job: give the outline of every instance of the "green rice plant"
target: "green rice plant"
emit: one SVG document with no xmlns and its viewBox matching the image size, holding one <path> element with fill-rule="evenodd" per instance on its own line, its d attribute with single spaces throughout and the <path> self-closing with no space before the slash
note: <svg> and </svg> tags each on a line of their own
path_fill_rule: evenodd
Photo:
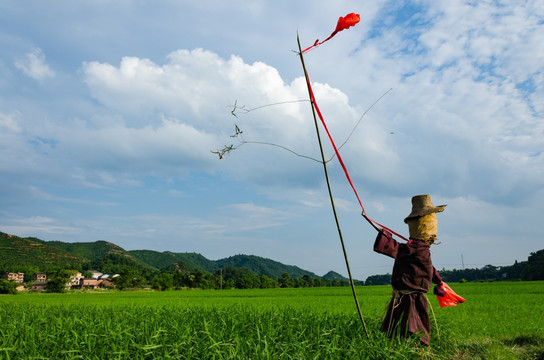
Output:
<svg viewBox="0 0 544 360">
<path fill-rule="evenodd" d="M 90 359 L 166 359 L 170 358 L 199 359 L 308 359 L 383 358 L 383 347 L 375 344 L 387 344 L 381 333 L 372 333 L 377 342 L 364 338 L 360 323 L 352 316 L 324 313 L 314 313 L 289 308 L 260 310 L 256 307 L 236 306 L 231 308 L 210 306 L 181 308 L 169 305 L 161 307 L 109 305 L 105 307 L 84 305 L 52 305 L 29 308 L 22 304 L 11 304 L 3 307 L 1 313 L 3 322 L 9 326 L 1 325 L 0 355 L 7 359 L 32 358 L 67 359 L 81 358 Z M 407 345 L 393 351 L 408 357 L 414 350 Z M 22 311 L 27 311 L 27 318 L 16 316 Z"/>
<path fill-rule="evenodd" d="M 439 309 L 434 298 L 429 296 L 435 310 L 438 332 L 433 324 L 430 348 L 420 347 L 416 339 L 388 339 L 378 330 L 391 290 L 388 286 L 370 286 L 357 288 L 369 332 L 367 338 L 355 311 L 349 288 L 238 290 L 217 291 L 207 290 L 152 292 L 100 292 L 57 294 L 32 294 L 0 297 L 0 359 L 474 359 L 537 359 L 544 355 L 544 334 L 541 328 L 544 299 L 544 282 L 506 283 L 451 284 L 456 291 L 466 298 L 467 302 L 454 308 Z"/>
</svg>

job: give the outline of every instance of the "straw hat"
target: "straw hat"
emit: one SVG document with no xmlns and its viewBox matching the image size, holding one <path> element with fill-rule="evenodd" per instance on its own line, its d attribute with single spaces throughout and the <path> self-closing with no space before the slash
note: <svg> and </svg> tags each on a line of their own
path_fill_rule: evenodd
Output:
<svg viewBox="0 0 544 360">
<path fill-rule="evenodd" d="M 434 213 L 439 212 L 443 212 L 446 205 L 434 206 L 431 201 L 430 195 L 418 195 L 412 197 L 412 212 L 403 220 L 406 224 L 410 219 L 417 218 Z"/>
</svg>

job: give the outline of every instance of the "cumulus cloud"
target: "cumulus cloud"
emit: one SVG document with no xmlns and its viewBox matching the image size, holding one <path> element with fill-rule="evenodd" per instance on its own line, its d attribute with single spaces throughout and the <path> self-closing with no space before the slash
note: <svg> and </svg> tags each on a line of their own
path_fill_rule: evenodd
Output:
<svg viewBox="0 0 544 360">
<path fill-rule="evenodd" d="M 50 69 L 49 65 L 45 62 L 45 55 L 40 48 L 35 48 L 30 52 L 26 54 L 24 58 L 19 61 L 15 61 L 15 66 L 19 69 L 26 75 L 36 80 L 40 81 L 49 78 L 54 77 L 55 75 L 54 71 Z"/>
<path fill-rule="evenodd" d="M 122 147 L 128 152 L 146 151 L 144 158 L 154 153 L 147 151 L 154 136 L 147 138 L 147 131 L 157 131 L 156 137 L 161 141 L 155 145 L 162 147 L 176 144 L 171 153 L 186 159 L 195 156 L 205 162 L 211 160 L 210 151 L 228 145 L 240 146 L 245 141 L 254 141 L 276 143 L 304 154 L 308 151 L 307 139 L 312 135 L 312 123 L 307 123 L 309 104 L 305 99 L 305 84 L 300 78 L 289 84 L 285 83 L 276 69 L 261 62 L 247 64 L 239 57 L 233 56 L 229 59 L 223 59 L 209 50 L 196 49 L 192 51 L 179 50 L 167 55 L 168 62 L 162 65 L 154 63 L 147 59 L 131 58 L 122 59 L 119 67 L 104 63 L 93 62 L 82 65 L 85 80 L 93 96 L 111 111 L 120 115 L 124 120 L 117 132 L 124 132 L 116 136 L 107 136 L 118 140 L 113 147 Z M 340 91 L 324 85 L 318 85 L 316 91 L 326 96 L 329 101 L 325 106 L 343 114 L 351 112 L 345 95 Z M 273 158 L 278 151 L 258 146 L 254 150 L 265 158 Z M 235 133 L 235 125 L 239 125 L 245 136 L 235 139 L 230 136 Z M 131 140 L 140 145 L 140 149 L 129 147 Z M 243 154 L 249 145 L 236 153 L 247 159 Z M 265 109 L 253 112 L 258 107 L 265 105 Z M 237 111 L 232 115 L 236 103 Z M 305 109 L 307 116 L 301 115 Z M 109 133 L 114 130 L 101 130 Z M 163 129 L 168 124 L 170 129 Z"/>
<path fill-rule="evenodd" d="M 113 122 L 86 120 L 82 126 L 68 127 L 53 125 L 49 132 L 59 143 L 49 152 L 56 153 L 78 169 L 93 168 L 94 176 L 78 174 L 91 182 L 115 184 L 115 172 L 130 174 L 185 174 L 198 169 L 206 171 L 221 168 L 262 186 L 294 186 L 313 187 L 321 182 L 319 166 L 288 151 L 319 159 L 314 127 L 303 78 L 299 77 L 288 83 L 283 80 L 276 68 L 261 62 L 247 64 L 238 55 L 224 59 L 211 51 L 200 49 L 188 50 L 182 49 L 170 53 L 163 65 L 144 58 L 124 57 L 118 65 L 96 62 L 83 62 L 82 73 L 90 92 L 107 110 Z M 507 79 L 490 83 L 473 74 L 482 70 L 477 66 L 460 63 L 437 70 L 436 58 L 414 60 L 400 57 L 393 91 L 364 120 L 342 151 L 356 182 L 384 193 L 409 194 L 424 188 L 429 192 L 476 196 L 491 201 L 509 201 L 541 185 L 534 175 L 540 171 L 543 156 L 536 151 L 543 141 L 529 134 L 543 131 L 542 123 L 535 122 L 528 100 Z M 345 92 L 328 84 L 314 82 L 316 97 L 337 145 L 347 138 L 363 111 L 361 106 L 354 106 Z M 433 30 L 422 31 L 421 42 L 430 52 L 438 49 L 443 40 L 429 40 L 427 34 L 440 38 Z M 223 159 L 221 165 L 211 152 L 230 145 L 240 146 L 231 158 Z M 243 130 L 243 136 L 232 138 L 235 124 Z M 327 157 L 332 155 L 332 147 L 324 140 Z M 235 102 L 238 108 L 237 117 L 231 115 Z"/>
</svg>

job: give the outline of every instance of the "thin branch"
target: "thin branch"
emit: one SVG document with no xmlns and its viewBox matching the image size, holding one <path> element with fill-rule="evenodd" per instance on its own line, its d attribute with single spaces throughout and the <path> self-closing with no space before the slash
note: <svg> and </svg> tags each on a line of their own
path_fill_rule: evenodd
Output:
<svg viewBox="0 0 544 360">
<path fill-rule="evenodd" d="M 248 109 L 244 106 L 246 105 L 241 106 L 237 106 L 237 100 L 236 100 L 234 105 L 228 106 L 233 108 L 231 112 L 231 114 L 237 117 L 236 112 L 236 110 L 241 110 L 245 114 L 246 114 L 253 111 L 267 107 L 286 104 L 305 102 L 309 102 L 309 100 L 304 99 L 302 100 L 295 100 L 280 102 L 267 104 L 259 106 L 254 108 Z"/>
<path fill-rule="evenodd" d="M 248 141 L 242 140 L 240 145 L 238 146 L 245 144 L 256 144 L 273 146 L 281 148 L 299 157 L 300 157 L 315 161 L 315 162 L 322 163 L 322 161 L 312 157 L 306 155 L 300 154 L 284 146 L 278 144 L 266 142 L 252 141 Z"/>
<path fill-rule="evenodd" d="M 339 149 L 343 147 L 349 140 L 355 131 L 366 114 L 386 95 L 391 91 L 392 91 L 392 88 L 388 90 L 377 99 L 370 107 L 366 109 L 352 130 L 346 139 L 338 148 Z"/>
<path fill-rule="evenodd" d="M 231 112 L 232 116 L 238 117 L 235 111 L 239 110 L 244 111 L 244 114 L 260 109 L 273 106 L 293 103 L 310 102 L 310 100 L 302 99 L 304 100 L 295 100 L 282 102 L 278 102 L 259 106 L 251 109 L 246 109 L 245 105 L 241 106 L 237 106 L 237 101 L 236 99 Z M 393 89 L 391 88 L 384 93 L 369 107 L 365 110 L 343 143 L 338 147 L 338 151 L 348 142 L 367 113 L 383 98 Z M 321 161 L 312 157 L 300 154 L 284 146 L 275 143 L 252 141 L 246 141 L 242 138 L 241 145 L 247 143 L 267 145 L 278 147 L 288 151 L 297 156 L 305 158 L 321 163 Z M 219 150 L 211 153 L 219 154 L 220 159 L 227 153 L 237 148 L 238 146 L 233 148 L 225 147 L 223 153 Z M 236 124 L 235 127 L 235 134 L 230 137 L 237 137 L 243 133 Z M 333 160 L 336 155 L 334 152 L 324 163 L 327 163 Z"/>
<path fill-rule="evenodd" d="M 392 88 L 388 90 L 377 99 L 370 107 L 366 109 L 350 133 L 345 140 L 338 148 L 339 151 L 349 140 L 354 133 L 357 128 L 364 117 L 381 99 L 391 91 L 392 91 Z M 328 162 L 332 160 L 336 155 L 336 153 L 333 153 L 329 159 L 326 161 Z"/>
</svg>

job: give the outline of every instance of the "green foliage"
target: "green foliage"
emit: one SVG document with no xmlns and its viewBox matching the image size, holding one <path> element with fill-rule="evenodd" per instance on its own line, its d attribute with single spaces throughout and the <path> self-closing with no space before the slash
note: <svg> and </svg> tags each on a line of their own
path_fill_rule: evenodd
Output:
<svg viewBox="0 0 544 360">
<path fill-rule="evenodd" d="M 513 265 L 505 266 L 499 266 L 487 265 L 481 268 L 457 269 L 449 270 L 441 269 L 440 274 L 444 282 L 461 282 L 496 281 L 534 280 L 544 280 L 544 249 L 530 254 L 528 261 L 524 261 L 520 262 L 516 261 Z M 377 285 L 390 284 L 391 278 L 390 274 L 384 275 L 373 275 L 368 277 L 365 282 L 366 285 Z"/>
<path fill-rule="evenodd" d="M 190 270 L 178 271 L 174 274 L 173 279 L 174 287 L 178 289 L 187 288 L 198 288 L 202 289 L 219 288 L 219 280 L 214 278 L 210 273 L 204 272 L 200 270 L 196 269 L 197 270 Z"/>
<path fill-rule="evenodd" d="M 153 289 L 161 291 L 170 290 L 173 286 L 173 275 L 167 272 L 160 272 L 159 274 L 155 275 L 155 276 L 151 281 L 150 283 Z"/>
<path fill-rule="evenodd" d="M 261 289 L 266 289 L 275 288 L 279 286 L 277 281 L 265 275 L 259 275 L 259 284 Z"/>
<path fill-rule="evenodd" d="M 114 278 L 113 282 L 117 288 L 120 290 L 135 289 L 139 288 L 145 283 L 145 279 L 137 270 L 127 267 L 121 269 L 118 274 L 121 275 Z"/>
<path fill-rule="evenodd" d="M 0 279 L 0 294 L 17 294 L 17 290 L 16 289 L 19 285 L 19 283 L 11 281 L 9 281 L 5 279 Z"/>
<path fill-rule="evenodd" d="M 66 286 L 70 281 L 70 277 L 74 275 L 76 271 L 70 270 L 60 269 L 55 271 L 50 278 L 47 283 L 46 287 L 46 291 L 52 293 L 62 293 L 66 291 Z"/>
<path fill-rule="evenodd" d="M 544 249 L 531 254 L 528 259 L 527 265 L 522 272 L 522 280 L 544 280 Z"/>
<path fill-rule="evenodd" d="M 113 274 L 119 274 L 130 269 L 136 272 L 140 275 L 146 278 L 150 278 L 159 271 L 156 269 L 144 264 L 127 254 L 109 253 L 103 257 L 91 263 L 91 268 L 98 270 L 104 273 Z"/>
<path fill-rule="evenodd" d="M 287 272 L 284 272 L 278 280 L 279 286 L 282 288 L 292 287 L 294 286 L 294 282 L 291 278 Z"/>
<path fill-rule="evenodd" d="M 365 282 L 365 285 L 384 285 L 391 284 L 392 275 L 388 273 L 389 274 L 381 275 L 373 275 L 368 277 Z"/>
</svg>

